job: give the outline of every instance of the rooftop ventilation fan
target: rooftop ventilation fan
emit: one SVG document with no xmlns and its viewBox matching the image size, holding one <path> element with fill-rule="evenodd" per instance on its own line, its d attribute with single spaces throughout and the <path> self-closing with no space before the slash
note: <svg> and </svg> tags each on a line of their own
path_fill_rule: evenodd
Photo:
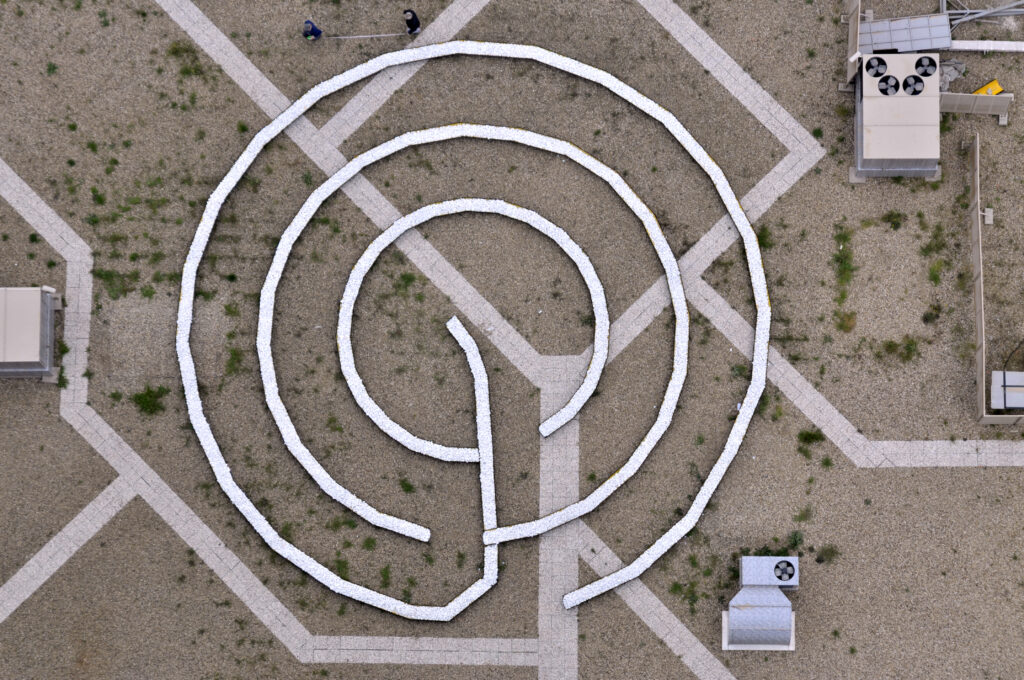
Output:
<svg viewBox="0 0 1024 680">
<path fill-rule="evenodd" d="M 887 65 L 885 61 L 878 57 L 871 57 L 867 62 L 865 68 L 866 72 L 873 77 L 881 77 L 886 73 Z"/>
<path fill-rule="evenodd" d="M 924 89 L 924 82 L 921 77 L 914 75 L 910 75 L 903 80 L 903 88 L 906 93 L 913 96 L 921 94 Z"/>
<path fill-rule="evenodd" d="M 777 578 L 782 581 L 788 581 L 795 575 L 795 569 L 792 563 L 785 560 L 777 562 L 774 568 L 774 573 Z"/>
<path fill-rule="evenodd" d="M 897 94 L 899 91 L 899 81 L 893 76 L 890 75 L 882 77 L 879 81 L 878 86 L 879 91 L 884 95 L 889 96 Z"/>
<path fill-rule="evenodd" d="M 937 64 L 933 58 L 926 56 L 922 56 L 916 61 L 915 70 L 918 76 L 925 77 L 933 75 L 937 70 Z"/>
</svg>

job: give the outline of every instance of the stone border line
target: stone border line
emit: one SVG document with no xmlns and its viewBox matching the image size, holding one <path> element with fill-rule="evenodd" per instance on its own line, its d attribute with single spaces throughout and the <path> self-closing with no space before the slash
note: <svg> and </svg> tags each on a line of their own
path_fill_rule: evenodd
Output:
<svg viewBox="0 0 1024 680">
<path fill-rule="evenodd" d="M 48 580 L 71 557 L 137 495 L 127 478 L 118 476 L 34 555 L 5 583 L 0 588 L 0 624 Z"/>
</svg>

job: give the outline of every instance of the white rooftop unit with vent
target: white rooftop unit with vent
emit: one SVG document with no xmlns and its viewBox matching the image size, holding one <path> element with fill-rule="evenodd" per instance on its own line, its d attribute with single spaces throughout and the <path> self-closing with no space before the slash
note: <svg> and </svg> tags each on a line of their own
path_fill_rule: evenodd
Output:
<svg viewBox="0 0 1024 680">
<path fill-rule="evenodd" d="M 54 308 L 60 304 L 52 297 L 55 291 L 50 288 L 0 288 L 0 377 L 31 378 L 40 378 L 52 375 L 54 368 Z"/>
<path fill-rule="evenodd" d="M 887 53 L 862 55 L 860 76 L 857 80 L 855 140 L 856 150 L 856 175 L 862 177 L 887 177 L 900 176 L 929 177 L 938 174 L 940 153 L 940 116 L 939 55 L 935 53 L 915 53 L 903 54 Z"/>
<path fill-rule="evenodd" d="M 722 626 L 723 636 L 723 650 L 791 651 L 795 650 L 795 618 L 790 601 L 782 591 L 796 589 L 799 584 L 799 565 L 797 557 L 759 556 L 747 556 L 740 559 L 740 592 L 730 601 L 728 610 L 723 612 Z"/>
</svg>

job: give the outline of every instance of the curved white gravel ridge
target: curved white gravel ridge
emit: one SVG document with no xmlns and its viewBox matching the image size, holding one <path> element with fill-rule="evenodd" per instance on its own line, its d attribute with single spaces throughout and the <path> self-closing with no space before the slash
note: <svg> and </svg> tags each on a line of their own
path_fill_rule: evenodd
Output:
<svg viewBox="0 0 1024 680">
<path fill-rule="evenodd" d="M 595 355 L 581 390 L 586 390 L 584 403 L 596 387 L 607 355 L 609 320 L 603 288 L 590 260 L 578 245 L 560 228 L 533 211 L 498 200 L 478 199 L 459 199 L 422 207 L 397 221 L 370 244 L 353 267 L 342 298 L 337 335 L 342 372 L 356 401 L 366 414 L 385 434 L 412 450 L 446 461 L 475 462 L 479 459 L 478 449 L 448 447 L 416 437 L 391 420 L 368 394 L 355 366 L 351 343 L 351 329 L 355 303 L 366 275 L 384 250 L 406 232 L 435 217 L 467 212 L 500 214 L 527 224 L 553 240 L 569 256 L 580 272 L 590 293 L 595 319 Z M 342 176 L 336 175 L 311 195 L 281 237 L 261 293 L 257 341 L 257 350 L 267 403 L 288 449 L 326 493 L 372 523 L 419 540 L 429 540 L 429 531 L 412 523 L 378 512 L 335 481 L 302 443 L 279 392 L 271 345 L 273 315 L 277 288 L 294 244 L 323 201 L 360 169 L 381 158 L 374 149 L 351 161 L 352 169 Z M 417 136 L 409 136 L 410 143 L 417 143 Z"/>
<path fill-rule="evenodd" d="M 319 205 L 353 176 L 372 163 L 409 146 L 462 138 L 471 138 L 513 142 L 568 157 L 605 181 L 626 204 L 643 224 L 665 272 L 675 316 L 673 368 L 656 421 L 624 465 L 587 496 L 579 501 L 548 515 L 531 521 L 484 531 L 484 544 L 494 544 L 538 535 L 592 511 L 636 472 L 670 425 L 686 375 L 689 320 L 681 278 L 676 260 L 653 213 L 615 171 L 570 143 L 526 130 L 486 125 L 455 124 L 441 127 L 404 133 L 355 158 L 316 189 L 303 206 L 293 224 L 308 222 Z M 380 252 L 371 252 L 372 244 L 355 267 L 343 297 L 338 336 L 339 354 L 343 372 L 357 401 L 370 418 L 387 433 L 413 450 L 442 459 L 449 454 L 437 444 L 416 438 L 392 422 L 369 397 L 355 371 L 351 351 L 350 329 L 344 327 L 350 320 L 358 287 L 351 284 L 361 280 Z M 577 414 L 596 388 L 602 368 L 607 358 L 609 321 L 603 304 L 595 306 L 595 350 L 583 382 L 566 404 L 546 422 L 566 422 Z M 568 255 L 575 244 L 560 229 L 551 225 L 558 233 L 549 234 Z M 401 218 L 385 234 L 395 228 L 396 238 L 404 228 L 408 218 Z M 383 234 L 375 243 L 387 244 Z M 594 287 L 600 289 L 601 285 L 595 274 Z"/>
<path fill-rule="evenodd" d="M 710 177 L 744 241 L 757 311 L 752 379 L 725 448 L 689 511 L 678 524 L 628 567 L 566 596 L 563 603 L 571 607 L 638 575 L 693 527 L 736 453 L 763 390 L 766 371 L 770 305 L 756 237 L 722 171 L 670 112 L 608 73 L 538 47 L 510 44 L 455 41 L 383 54 L 314 87 L 255 135 L 209 198 L 183 268 L 176 345 L 190 419 L 219 484 L 271 548 L 333 590 L 357 600 L 406 617 L 428 620 L 448 620 L 493 585 L 488 576 L 497 577 L 497 542 L 536 535 L 588 512 L 632 475 L 666 429 L 683 384 L 676 381 L 682 343 L 681 372 L 685 378 L 688 321 L 678 268 L 666 243 L 667 259 L 654 244 L 667 276 L 676 322 L 676 348 L 673 373 L 657 422 L 623 468 L 585 499 L 537 521 L 485 531 L 485 576 L 445 607 L 422 607 L 407 604 L 341 579 L 278 535 L 235 482 L 203 411 L 189 340 L 193 316 L 197 270 L 224 201 L 265 146 L 321 98 L 390 66 L 452 55 L 470 55 L 533 60 L 600 84 L 662 123 Z M 653 242 L 664 239 L 652 214 L 650 223 L 643 221 Z M 616 174 L 610 182 L 623 199 L 618 184 L 630 194 L 644 211 L 649 212 Z M 557 429 L 550 418 L 541 428 L 545 435 Z M 667 401 L 673 402 L 665 420 Z M 482 478 L 481 498 L 486 495 Z M 478 442 L 477 457 L 483 460 Z"/>
<path fill-rule="evenodd" d="M 527 224 L 554 241 L 573 261 L 584 280 L 590 295 L 595 318 L 594 353 L 583 382 L 572 398 L 556 415 L 568 420 L 575 416 L 596 389 L 607 358 L 610 324 L 603 287 L 588 257 L 566 232 L 535 212 L 500 200 L 478 199 L 458 199 L 425 206 L 398 220 L 367 247 L 352 269 L 341 300 L 337 338 L 341 369 L 356 402 L 376 425 L 390 437 L 411 450 L 445 461 L 477 461 L 477 449 L 460 449 L 421 439 L 390 419 L 368 393 L 356 367 L 352 349 L 351 328 L 356 300 L 366 275 L 385 249 L 409 230 L 435 217 L 467 212 L 499 214 Z M 409 146 L 448 139 L 450 135 L 494 138 L 494 131 L 484 126 L 462 126 L 456 125 L 407 133 L 358 156 L 316 190 L 302 207 L 286 234 L 296 227 L 299 233 L 322 202 L 353 176 L 368 165 Z M 287 259 L 290 245 L 299 234 L 289 234 L 289 243 L 279 246 L 282 268 Z M 271 275 L 280 278 L 280 269 L 271 269 Z M 270 298 L 268 314 L 272 314 L 273 302 Z"/>
</svg>

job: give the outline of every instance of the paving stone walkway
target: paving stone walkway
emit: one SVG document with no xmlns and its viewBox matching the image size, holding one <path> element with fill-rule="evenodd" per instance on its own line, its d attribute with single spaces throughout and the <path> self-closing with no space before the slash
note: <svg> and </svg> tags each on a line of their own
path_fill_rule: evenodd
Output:
<svg viewBox="0 0 1024 680">
<path fill-rule="evenodd" d="M 737 680 L 728 670 L 679 620 L 639 578 L 617 587 L 614 591 L 627 605 L 669 648 L 700 680 Z M 579 522 L 580 526 L 578 531 L 579 555 L 599 576 L 604 576 L 622 568 L 624 564 L 604 542 L 583 522 Z"/>
<path fill-rule="evenodd" d="M 142 497 L 182 538 L 298 659 L 306 662 L 537 665 L 545 678 L 576 677 L 578 670 L 576 613 L 551 607 L 578 580 L 577 554 L 601 575 L 621 567 L 621 560 L 580 520 L 541 537 L 540 590 L 559 594 L 540 598 L 538 613 L 539 639 L 473 638 L 418 638 L 312 635 L 174 492 L 87 403 L 88 381 L 85 375 L 92 301 L 92 257 L 88 245 L 0 158 L 0 195 L 67 261 L 65 340 L 70 350 L 62 362 L 70 385 L 61 393 L 61 415 L 119 472 L 119 476 L 0 588 L 0 623 L 7 617 L 136 495 Z M 790 151 L 740 202 L 752 221 L 761 215 L 824 155 L 823 148 L 676 5 L 668 0 L 637 1 Z M 769 356 L 769 378 L 859 467 L 911 466 L 1024 465 L 1024 449 L 1018 441 L 869 441 L 774 349 Z M 414 232 L 399 244 L 410 258 L 534 385 L 542 387 L 542 412 L 552 409 L 583 364 L 582 358 L 542 357 L 433 247 Z M 415 64 L 374 78 L 319 131 L 303 117 L 286 131 L 325 173 L 331 174 L 347 162 L 336 148 L 420 68 Z M 291 103 L 193 3 L 183 0 L 155 0 L 271 118 Z M 754 331 L 701 277 L 704 270 L 739 237 L 729 218 L 724 216 L 679 261 L 689 299 L 736 347 L 749 355 Z M 734 677 L 639 580 L 615 590 L 631 608 L 700 679 Z M 578 493 L 578 423 L 574 421 L 541 444 L 541 513 L 573 501 Z M 611 327 L 610 359 L 622 351 L 669 303 L 664 277 L 653 285 Z M 487 4 L 487 0 L 455 0 L 413 44 L 449 40 Z M 347 184 L 345 193 L 382 229 L 399 217 L 398 211 L 363 177 Z"/>
<path fill-rule="evenodd" d="M 127 478 L 119 477 L 111 483 L 52 538 L 9 579 L 0 588 L 0 624 L 39 588 L 72 556 L 137 495 Z"/>
</svg>

